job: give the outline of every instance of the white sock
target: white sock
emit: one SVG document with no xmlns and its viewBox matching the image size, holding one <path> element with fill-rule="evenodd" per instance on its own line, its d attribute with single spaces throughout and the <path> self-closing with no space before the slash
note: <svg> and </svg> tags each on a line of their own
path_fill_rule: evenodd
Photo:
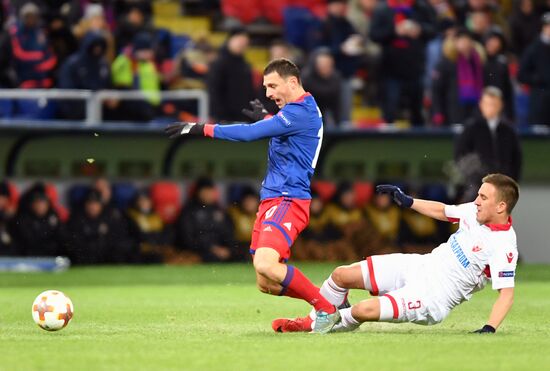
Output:
<svg viewBox="0 0 550 371">
<path fill-rule="evenodd" d="M 351 314 L 351 308 L 348 308 L 340 310 L 341 320 L 338 324 L 335 325 L 332 331 L 335 332 L 344 332 L 353 331 L 359 328 L 360 324 Z"/>
<path fill-rule="evenodd" d="M 320 294 L 332 304 L 337 307 L 341 305 L 344 301 L 349 290 L 344 288 L 339 287 L 334 281 L 331 276 L 327 280 L 326 279 L 320 289 Z"/>
</svg>

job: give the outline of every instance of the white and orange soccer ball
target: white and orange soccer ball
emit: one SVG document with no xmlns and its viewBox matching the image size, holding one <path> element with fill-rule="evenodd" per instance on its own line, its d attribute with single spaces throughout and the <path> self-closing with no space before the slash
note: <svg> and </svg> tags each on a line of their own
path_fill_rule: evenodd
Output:
<svg viewBox="0 0 550 371">
<path fill-rule="evenodd" d="M 35 322 L 43 329 L 49 331 L 57 331 L 67 326 L 73 316 L 74 308 L 71 300 L 60 291 L 54 290 L 49 290 L 43 292 L 37 296 L 32 306 L 32 315 Z"/>
</svg>

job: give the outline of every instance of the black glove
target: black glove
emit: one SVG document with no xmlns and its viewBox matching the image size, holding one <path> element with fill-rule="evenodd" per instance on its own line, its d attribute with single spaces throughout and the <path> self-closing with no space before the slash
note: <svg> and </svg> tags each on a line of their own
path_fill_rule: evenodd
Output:
<svg viewBox="0 0 550 371">
<path fill-rule="evenodd" d="M 377 193 L 387 193 L 391 195 L 396 204 L 402 207 L 410 208 L 413 203 L 413 198 L 402 191 L 399 187 L 392 185 L 379 185 L 375 188 Z"/>
<path fill-rule="evenodd" d="M 191 122 L 178 122 L 167 126 L 164 130 L 166 134 L 168 134 L 170 139 L 176 138 L 181 135 L 188 135 L 186 134 L 195 135 L 204 135 L 204 124 L 200 124 Z"/>
<path fill-rule="evenodd" d="M 252 110 L 244 109 L 243 108 L 241 112 L 245 115 L 250 118 L 255 122 L 259 121 L 264 119 L 269 113 L 258 99 L 249 102 L 250 106 L 251 106 Z"/>
<path fill-rule="evenodd" d="M 484 334 L 491 333 L 495 333 L 496 331 L 497 330 L 493 327 L 489 325 L 484 325 L 483 328 L 476 330 L 470 333 Z"/>
</svg>

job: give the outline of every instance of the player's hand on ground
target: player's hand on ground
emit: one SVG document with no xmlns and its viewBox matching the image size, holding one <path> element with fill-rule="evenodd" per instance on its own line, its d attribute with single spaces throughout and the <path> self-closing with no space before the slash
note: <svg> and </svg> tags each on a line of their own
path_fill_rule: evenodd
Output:
<svg viewBox="0 0 550 371">
<path fill-rule="evenodd" d="M 405 207 L 410 208 L 413 203 L 413 198 L 405 193 L 397 186 L 384 184 L 385 185 L 379 185 L 375 188 L 377 193 L 385 193 L 390 194 L 394 201 L 401 207 Z"/>
<path fill-rule="evenodd" d="M 493 327 L 489 325 L 485 325 L 480 329 L 476 330 L 470 333 L 480 334 L 495 333 L 496 331 L 497 330 Z"/>
<path fill-rule="evenodd" d="M 242 109 L 242 113 L 253 120 L 254 122 L 262 120 L 266 117 L 269 113 L 258 99 L 249 102 L 250 106 L 251 106 L 252 110 L 246 109 Z"/>
<path fill-rule="evenodd" d="M 172 139 L 180 136 L 181 135 L 185 135 L 189 134 L 194 135 L 204 135 L 204 125 L 192 122 L 177 122 L 168 126 L 164 129 L 165 133 Z"/>
</svg>

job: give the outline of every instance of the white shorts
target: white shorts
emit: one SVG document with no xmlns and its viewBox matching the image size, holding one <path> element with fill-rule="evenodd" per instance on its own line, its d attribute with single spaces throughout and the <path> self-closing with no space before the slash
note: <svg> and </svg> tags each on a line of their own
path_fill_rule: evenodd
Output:
<svg viewBox="0 0 550 371">
<path fill-rule="evenodd" d="M 381 314 L 380 321 L 403 322 L 409 322 L 426 325 L 438 324 L 449 314 L 449 310 L 433 296 L 432 283 L 426 269 L 427 261 L 423 255 L 415 254 L 390 254 L 372 256 L 361 262 L 361 267 L 366 287 L 372 287 L 371 294 L 379 297 Z"/>
</svg>

